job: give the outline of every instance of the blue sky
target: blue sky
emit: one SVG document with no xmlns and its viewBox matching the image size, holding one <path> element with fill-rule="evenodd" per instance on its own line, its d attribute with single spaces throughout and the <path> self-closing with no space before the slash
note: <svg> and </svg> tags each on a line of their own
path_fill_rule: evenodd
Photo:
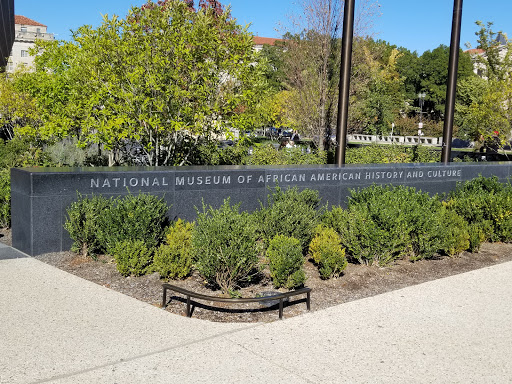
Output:
<svg viewBox="0 0 512 384">
<path fill-rule="evenodd" d="M 427 50 L 431 50 L 442 44 L 449 45 L 453 10 L 453 0 L 431 0 L 427 1 L 409 0 L 379 0 L 381 16 L 375 19 L 373 31 L 374 36 L 396 45 L 405 47 L 420 54 Z M 69 29 L 75 30 L 83 24 L 100 25 L 102 14 L 125 16 L 132 5 L 139 6 L 145 3 L 145 0 L 89 0 L 85 1 L 53 0 L 48 1 L 34 0 L 15 0 L 15 13 L 35 20 L 48 26 L 48 31 L 55 33 L 57 39 L 70 39 Z M 250 31 L 260 36 L 269 37 L 280 37 L 280 33 L 276 30 L 280 24 L 286 24 L 289 15 L 296 9 L 297 0 L 221 0 L 223 5 L 231 4 L 232 14 L 243 25 L 251 23 Z M 461 48 L 467 41 L 476 46 L 475 32 L 477 28 L 474 23 L 476 20 L 493 21 L 495 31 L 502 30 L 512 37 L 512 0 L 465 0 L 463 6 Z M 357 5 L 361 0 L 356 0 Z"/>
</svg>

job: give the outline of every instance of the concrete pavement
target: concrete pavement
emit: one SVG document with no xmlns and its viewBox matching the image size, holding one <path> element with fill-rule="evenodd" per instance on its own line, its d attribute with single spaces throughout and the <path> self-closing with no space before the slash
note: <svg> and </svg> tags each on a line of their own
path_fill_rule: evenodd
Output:
<svg viewBox="0 0 512 384">
<path fill-rule="evenodd" d="M 506 263 L 430 282 L 287 319 L 264 324 L 232 324 L 214 323 L 178 316 L 62 271 L 5 246 L 0 246 L 0 384 L 32 383 L 260 383 L 512 383 L 512 263 Z"/>
</svg>

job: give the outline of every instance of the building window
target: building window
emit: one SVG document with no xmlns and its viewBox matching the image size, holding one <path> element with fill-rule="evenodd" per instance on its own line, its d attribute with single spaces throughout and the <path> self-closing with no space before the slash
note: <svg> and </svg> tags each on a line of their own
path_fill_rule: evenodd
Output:
<svg viewBox="0 0 512 384">
<path fill-rule="evenodd" d="M 27 57 L 29 56 L 28 51 L 24 50 L 21 50 L 21 57 Z"/>
<path fill-rule="evenodd" d="M 21 26 L 21 30 L 20 28 L 21 32 L 27 32 L 27 27 L 25 26 Z"/>
<path fill-rule="evenodd" d="M 36 31 L 36 33 L 39 33 L 37 34 L 41 33 L 41 29 L 39 28 L 37 28 Z"/>
</svg>

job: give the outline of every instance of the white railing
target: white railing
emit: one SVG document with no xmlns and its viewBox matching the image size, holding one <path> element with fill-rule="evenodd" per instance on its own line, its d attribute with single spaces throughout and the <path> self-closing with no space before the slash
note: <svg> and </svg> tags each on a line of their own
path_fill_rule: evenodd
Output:
<svg viewBox="0 0 512 384">
<path fill-rule="evenodd" d="M 385 144 L 406 144 L 413 145 L 420 144 L 434 146 L 442 146 L 442 137 L 411 136 L 387 136 L 373 135 L 355 134 L 347 135 L 348 142 L 372 143 Z"/>
<path fill-rule="evenodd" d="M 29 41 L 34 41 L 38 39 L 45 40 L 54 40 L 54 34 L 50 33 L 46 33 L 22 31 L 16 31 L 15 38 L 16 40 Z"/>
</svg>

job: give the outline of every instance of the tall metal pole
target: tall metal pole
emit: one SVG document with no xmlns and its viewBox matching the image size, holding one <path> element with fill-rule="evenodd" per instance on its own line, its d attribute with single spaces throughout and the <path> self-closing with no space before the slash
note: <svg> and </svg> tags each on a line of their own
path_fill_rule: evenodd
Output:
<svg viewBox="0 0 512 384">
<path fill-rule="evenodd" d="M 451 42 L 450 47 L 449 70 L 447 86 L 446 101 L 444 126 L 443 135 L 443 144 L 441 161 L 445 164 L 450 163 L 454 115 L 457 79 L 457 75 L 459 55 L 462 12 L 463 0 L 454 0 Z"/>
<path fill-rule="evenodd" d="M 336 135 L 337 144 L 336 153 L 336 165 L 340 166 L 345 164 L 346 142 L 347 135 L 348 115 L 349 94 L 351 69 L 354 19 L 355 0 L 345 0 L 342 43 L 341 60 L 341 74 L 339 88 L 338 113 Z"/>
</svg>

